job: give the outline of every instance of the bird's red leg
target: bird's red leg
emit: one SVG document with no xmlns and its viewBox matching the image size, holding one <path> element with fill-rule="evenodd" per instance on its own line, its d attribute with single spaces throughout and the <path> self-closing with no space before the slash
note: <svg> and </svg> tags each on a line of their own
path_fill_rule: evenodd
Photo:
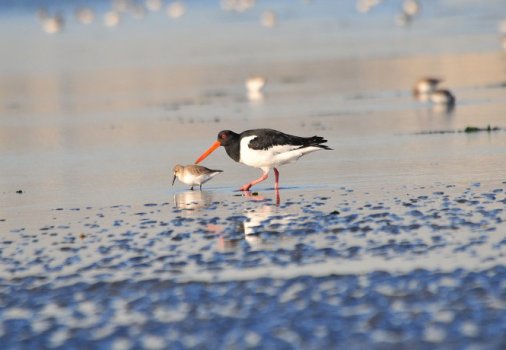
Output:
<svg viewBox="0 0 506 350">
<path fill-rule="evenodd" d="M 260 178 L 259 178 L 247 184 L 243 185 L 240 189 L 242 191 L 249 191 L 249 190 L 252 186 L 257 184 L 267 179 L 268 177 L 268 171 L 264 173 L 263 174 Z"/>
<path fill-rule="evenodd" d="M 275 190 L 278 190 L 279 188 L 279 171 L 275 168 L 273 168 L 275 175 Z"/>
<path fill-rule="evenodd" d="M 279 171 L 275 168 L 273 168 L 275 175 L 275 184 L 276 202 L 276 206 L 279 206 L 280 204 L 279 184 Z"/>
</svg>

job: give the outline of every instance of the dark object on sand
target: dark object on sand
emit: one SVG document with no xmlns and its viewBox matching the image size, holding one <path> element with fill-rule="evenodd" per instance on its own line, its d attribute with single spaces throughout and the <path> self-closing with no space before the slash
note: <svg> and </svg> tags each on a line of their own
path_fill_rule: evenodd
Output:
<svg viewBox="0 0 506 350">
<path fill-rule="evenodd" d="M 473 133 L 483 131 L 490 132 L 494 131 L 498 131 L 501 129 L 498 127 L 493 127 L 493 128 L 489 125 L 488 124 L 487 128 L 482 128 L 471 126 L 467 126 L 464 130 L 465 133 Z"/>
</svg>

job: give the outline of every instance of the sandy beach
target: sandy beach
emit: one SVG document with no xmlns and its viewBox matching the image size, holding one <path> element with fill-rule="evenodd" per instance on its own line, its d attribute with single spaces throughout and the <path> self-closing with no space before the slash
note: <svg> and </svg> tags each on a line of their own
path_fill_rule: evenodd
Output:
<svg viewBox="0 0 506 350">
<path fill-rule="evenodd" d="M 278 349 L 449 348 L 502 349 L 506 344 L 506 65 L 503 26 L 506 14 L 502 1 L 445 1 L 436 4 L 420 1 L 421 11 L 401 24 L 402 1 L 380 3 L 360 14 L 358 3 L 325 1 L 259 2 L 244 11 L 223 9 L 231 2 L 189 2 L 163 3 L 157 11 L 157 1 L 133 2 L 123 12 L 107 1 L 87 3 L 95 16 L 91 24 L 82 25 L 73 13 L 85 4 L 81 1 L 28 3 L 6 2 L 0 6 L 0 154 L 0 342 L 8 348 L 201 349 L 274 348 Z M 233 162 L 221 148 L 205 160 L 203 165 L 225 171 L 196 191 L 179 182 L 171 186 L 173 165 L 190 164 L 215 141 L 219 130 L 239 131 L 267 127 L 302 136 L 323 135 L 334 150 L 316 152 L 280 169 L 280 202 L 276 203 L 273 175 L 247 193 L 237 191 L 241 185 L 259 176 L 261 171 Z M 411 91 L 417 79 L 436 76 L 457 97 L 453 107 L 416 100 Z M 248 92 L 244 82 L 253 75 L 266 78 L 265 88 L 259 93 Z M 64 18 L 59 28 L 41 16 L 41 8 Z M 115 8 L 120 20 L 113 28 L 104 25 L 104 15 Z"/>
</svg>

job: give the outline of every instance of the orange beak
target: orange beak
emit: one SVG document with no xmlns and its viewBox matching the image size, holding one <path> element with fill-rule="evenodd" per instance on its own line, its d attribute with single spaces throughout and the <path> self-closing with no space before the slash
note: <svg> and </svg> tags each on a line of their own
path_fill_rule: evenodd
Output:
<svg viewBox="0 0 506 350">
<path fill-rule="evenodd" d="M 215 141 L 210 148 L 203 153 L 195 162 L 195 164 L 197 164 L 199 163 L 212 153 L 215 150 L 219 147 L 221 146 L 221 145 L 220 141 Z"/>
</svg>

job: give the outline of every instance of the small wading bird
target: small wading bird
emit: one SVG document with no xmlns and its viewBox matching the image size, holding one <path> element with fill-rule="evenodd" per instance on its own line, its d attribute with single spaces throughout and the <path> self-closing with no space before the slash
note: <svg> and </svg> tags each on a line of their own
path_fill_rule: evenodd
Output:
<svg viewBox="0 0 506 350">
<path fill-rule="evenodd" d="M 422 78 L 417 81 L 413 88 L 413 94 L 415 98 L 421 101 L 429 101 L 429 95 L 436 90 L 439 84 L 441 83 L 442 79 L 428 77 L 426 78 Z"/>
<path fill-rule="evenodd" d="M 177 164 L 173 169 L 174 176 L 172 184 L 173 186 L 177 176 L 179 181 L 191 186 L 189 190 L 193 190 L 193 186 L 198 185 L 201 191 L 202 189 L 202 185 L 223 171 L 221 170 L 213 170 L 202 166 L 196 165 L 189 165 L 185 166 Z"/>
<path fill-rule="evenodd" d="M 220 146 L 224 147 L 229 157 L 236 161 L 252 167 L 259 168 L 263 171 L 263 175 L 259 178 L 244 185 L 239 189 L 242 191 L 248 191 L 253 186 L 267 179 L 269 170 L 273 167 L 275 175 L 275 189 L 278 190 L 279 186 L 279 174 L 277 167 L 297 160 L 304 155 L 316 151 L 324 149 L 331 150 L 328 146 L 322 144 L 328 141 L 319 136 L 307 137 L 302 137 L 290 135 L 271 129 L 256 129 L 245 131 L 239 134 L 229 130 L 219 132 L 216 142 L 196 160 L 195 164 L 199 163 Z"/>
</svg>

